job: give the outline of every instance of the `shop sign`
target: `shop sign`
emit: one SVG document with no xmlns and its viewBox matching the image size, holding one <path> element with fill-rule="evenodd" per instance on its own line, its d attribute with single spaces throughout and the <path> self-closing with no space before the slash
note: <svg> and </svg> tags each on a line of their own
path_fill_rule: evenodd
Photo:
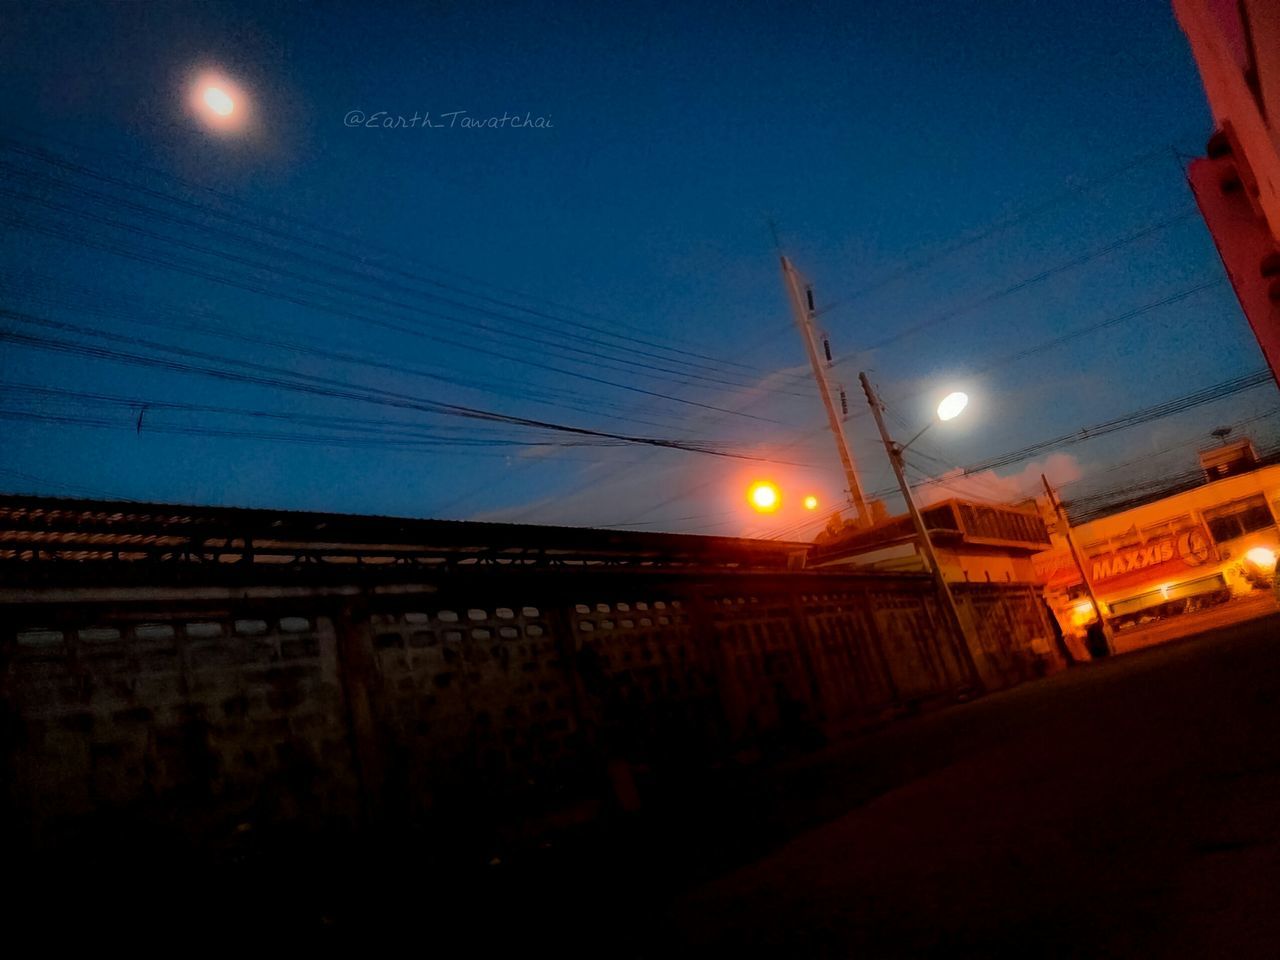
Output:
<svg viewBox="0 0 1280 960">
<path fill-rule="evenodd" d="M 1206 533 L 1201 528 L 1190 528 L 1175 535 L 1137 546 L 1116 551 L 1091 558 L 1091 580 L 1096 583 L 1116 578 L 1128 574 L 1144 572 L 1155 572 L 1153 568 L 1162 568 L 1166 565 L 1174 566 L 1174 561 L 1180 561 L 1176 567 L 1201 565 L 1209 559 L 1211 551 L 1210 542 Z"/>
</svg>

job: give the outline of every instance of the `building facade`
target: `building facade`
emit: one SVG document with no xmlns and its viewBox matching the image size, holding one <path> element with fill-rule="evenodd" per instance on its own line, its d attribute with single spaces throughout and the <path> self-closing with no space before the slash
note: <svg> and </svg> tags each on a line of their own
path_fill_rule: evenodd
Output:
<svg viewBox="0 0 1280 960">
<path fill-rule="evenodd" d="M 1245 597 L 1272 586 L 1280 543 L 1280 465 L 1260 465 L 1247 441 L 1201 454 L 1202 483 L 1073 527 L 1070 531 L 1104 615 L 1117 630 Z M 1034 557 L 1038 575 L 1046 583 L 1046 594 L 1065 631 L 1081 636 L 1095 617 L 1081 573 L 1072 556 L 1063 531 L 1057 530 L 1052 548 Z"/>
<path fill-rule="evenodd" d="M 1190 163 L 1187 176 L 1244 311 L 1274 374 L 1280 383 L 1280 120 L 1280 4 L 1273 0 L 1174 0 L 1174 9 L 1196 60 L 1215 123 L 1205 156 Z"/>
<path fill-rule="evenodd" d="M 1033 557 L 1052 543 L 1046 525 L 1032 503 L 1020 508 L 952 498 L 921 510 L 946 580 L 958 583 L 1035 583 L 1038 577 Z M 817 543 L 809 555 L 809 567 L 867 567 L 889 571 L 923 571 L 928 569 L 908 514 L 887 518 L 873 526 Z"/>
</svg>

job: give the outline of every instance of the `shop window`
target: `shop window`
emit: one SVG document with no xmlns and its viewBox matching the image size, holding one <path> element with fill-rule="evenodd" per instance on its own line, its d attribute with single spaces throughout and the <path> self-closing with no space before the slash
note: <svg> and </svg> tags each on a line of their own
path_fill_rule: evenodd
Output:
<svg viewBox="0 0 1280 960">
<path fill-rule="evenodd" d="M 1274 528 L 1275 521 L 1263 496 L 1259 495 L 1205 513 L 1205 521 L 1215 542 L 1219 544 L 1259 530 Z"/>
</svg>

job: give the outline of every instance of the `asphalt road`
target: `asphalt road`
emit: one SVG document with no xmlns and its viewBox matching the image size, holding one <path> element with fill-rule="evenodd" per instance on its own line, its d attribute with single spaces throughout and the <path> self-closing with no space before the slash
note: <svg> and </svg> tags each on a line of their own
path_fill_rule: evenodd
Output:
<svg viewBox="0 0 1280 960">
<path fill-rule="evenodd" d="M 860 956 L 933 955 L 1274 957 L 1280 954 L 1280 618 L 1272 616 L 1073 669 L 1055 677 L 890 728 L 842 757 L 832 756 L 796 770 L 791 804 L 822 796 L 825 784 L 846 812 L 800 834 L 755 862 L 698 886 L 671 908 L 656 940 L 685 955 Z M 849 785 L 863 775 L 881 779 L 874 796 L 850 804 Z"/>
</svg>

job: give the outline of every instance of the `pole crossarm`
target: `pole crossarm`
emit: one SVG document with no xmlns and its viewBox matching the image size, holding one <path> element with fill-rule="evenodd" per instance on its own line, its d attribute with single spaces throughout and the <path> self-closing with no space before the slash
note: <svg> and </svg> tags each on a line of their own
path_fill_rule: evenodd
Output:
<svg viewBox="0 0 1280 960">
<path fill-rule="evenodd" d="M 870 516 L 840 417 L 833 402 L 824 367 L 815 341 L 813 323 L 814 313 L 811 291 L 807 296 L 802 293 L 800 279 L 789 258 L 781 256 L 781 265 L 796 325 L 801 334 L 827 416 L 829 426 L 835 439 L 847 487 L 850 504 L 854 507 L 857 524 L 864 527 L 870 525 Z"/>
</svg>

